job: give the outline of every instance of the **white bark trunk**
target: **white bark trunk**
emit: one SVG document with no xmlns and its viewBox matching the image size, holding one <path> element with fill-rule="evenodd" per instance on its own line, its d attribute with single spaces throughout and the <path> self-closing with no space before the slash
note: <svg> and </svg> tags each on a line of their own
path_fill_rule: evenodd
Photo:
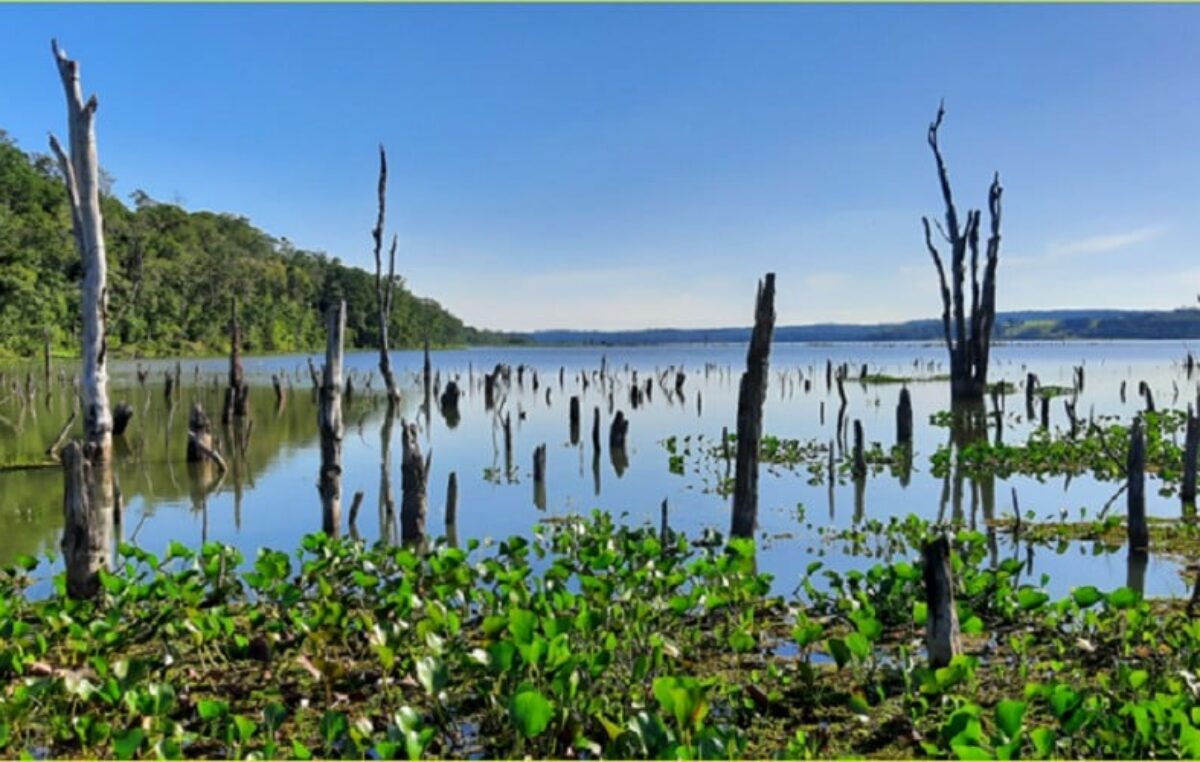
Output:
<svg viewBox="0 0 1200 762">
<path fill-rule="evenodd" d="M 99 188 L 99 167 L 94 127 L 94 117 L 98 104 L 95 94 L 84 102 L 78 63 L 70 59 L 53 41 L 52 47 L 66 95 L 69 130 L 69 156 L 52 135 L 50 142 L 64 176 L 71 208 L 75 241 L 83 263 L 82 308 L 82 348 L 83 370 L 81 385 L 84 408 L 84 431 L 86 441 L 95 448 L 95 456 L 107 462 L 111 454 L 112 420 L 108 399 L 105 326 L 107 307 L 106 258 Z"/>
</svg>

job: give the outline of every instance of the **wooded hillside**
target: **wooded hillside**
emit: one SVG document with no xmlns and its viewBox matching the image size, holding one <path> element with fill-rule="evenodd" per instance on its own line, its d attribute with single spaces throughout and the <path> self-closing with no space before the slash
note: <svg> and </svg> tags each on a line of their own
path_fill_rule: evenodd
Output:
<svg viewBox="0 0 1200 762">
<path fill-rule="evenodd" d="M 347 343 L 355 347 L 373 346 L 378 342 L 374 306 L 374 275 L 321 253 L 301 250 L 254 227 L 245 217 L 207 212 L 190 212 L 137 191 L 131 195 L 132 208 L 110 194 L 102 198 L 109 265 L 109 350 L 122 356 L 227 352 L 231 298 L 237 297 L 246 352 L 306 351 L 324 345 L 323 309 L 331 299 L 346 298 L 348 308 Z M 57 167 L 49 156 L 25 153 L 0 130 L 0 356 L 28 356 L 40 353 L 47 328 L 56 352 L 78 352 L 80 263 L 72 241 L 70 211 Z M 432 300 L 414 296 L 399 278 L 390 325 L 391 346 L 398 348 L 420 346 L 427 335 L 432 345 L 500 342 L 510 337 L 472 329 Z M 371 241 L 364 235 L 364 253 Z"/>
</svg>

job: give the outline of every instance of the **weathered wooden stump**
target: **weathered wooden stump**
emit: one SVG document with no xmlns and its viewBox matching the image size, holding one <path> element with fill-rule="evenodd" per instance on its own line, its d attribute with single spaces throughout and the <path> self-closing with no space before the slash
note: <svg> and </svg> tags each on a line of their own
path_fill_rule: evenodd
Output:
<svg viewBox="0 0 1200 762">
<path fill-rule="evenodd" d="M 1041 414 L 1040 423 L 1040 427 L 1047 432 L 1050 430 L 1050 423 L 1049 419 L 1050 413 L 1050 397 L 1048 396 L 1042 395 L 1040 399 L 1040 408 Z"/>
<path fill-rule="evenodd" d="M 342 379 L 344 340 L 346 324 L 346 306 L 344 301 L 339 301 L 328 309 L 326 317 L 326 358 L 319 395 L 318 426 L 320 437 L 321 459 L 318 484 L 318 490 L 322 504 L 322 528 L 328 535 L 335 536 L 340 532 L 341 464 L 341 448 L 344 431 L 342 400 L 343 383 Z"/>
<path fill-rule="evenodd" d="M 546 446 L 544 443 L 534 448 L 533 456 L 534 501 L 535 505 L 539 510 L 546 510 Z"/>
<path fill-rule="evenodd" d="M 422 459 L 418 438 L 416 423 L 402 423 L 403 448 L 402 465 L 401 542 L 407 545 L 424 543 L 425 529 L 427 511 L 427 491 L 429 462 Z"/>
<path fill-rule="evenodd" d="M 860 481 L 865 479 L 867 472 L 864 450 L 864 443 L 863 428 L 860 420 L 855 418 L 853 428 L 854 432 L 853 449 L 852 475 L 854 479 Z"/>
<path fill-rule="evenodd" d="M 1184 516 L 1194 516 L 1197 486 L 1197 459 L 1200 454 L 1200 417 L 1190 404 L 1189 406 L 1186 429 L 1183 470 L 1183 477 L 1181 491 L 1182 511 Z"/>
<path fill-rule="evenodd" d="M 755 309 L 755 320 L 747 353 L 746 370 L 740 379 L 737 419 L 737 458 L 730 533 L 732 537 L 752 537 L 757 521 L 759 452 L 762 433 L 762 410 L 767 391 L 769 351 L 775 320 L 774 298 L 775 294 L 775 273 L 768 273 L 758 285 Z"/>
<path fill-rule="evenodd" d="M 573 446 L 579 443 L 580 436 L 581 416 L 580 399 L 577 395 L 570 398 L 569 409 L 569 432 L 570 442 Z"/>
<path fill-rule="evenodd" d="M 449 380 L 440 397 L 439 402 L 439 406 L 449 428 L 453 429 L 457 426 L 461 419 L 461 415 L 459 409 L 459 401 L 461 393 L 455 380 Z"/>
<path fill-rule="evenodd" d="M 896 414 L 897 428 L 897 446 L 911 448 L 913 443 L 913 416 L 910 391 L 906 387 L 902 387 L 900 391 Z"/>
<path fill-rule="evenodd" d="M 1127 537 L 1130 551 L 1144 551 L 1148 549 L 1149 539 L 1145 508 L 1145 449 L 1144 436 L 1141 418 L 1136 417 L 1130 430 L 1130 442 L 1126 466 L 1127 480 Z"/>
<path fill-rule="evenodd" d="M 67 573 L 67 595 L 75 599 L 93 598 L 100 591 L 99 572 L 110 565 L 115 517 L 112 471 L 109 463 L 98 457 L 100 453 L 95 446 L 72 441 L 63 448 L 61 456 L 64 478 L 64 493 L 63 504 L 64 526 L 60 544 Z"/>
<path fill-rule="evenodd" d="M 624 449 L 626 445 L 626 439 L 629 423 L 622 411 L 618 410 L 615 415 L 613 420 L 610 425 L 609 440 L 609 445 L 610 449 Z"/>
<path fill-rule="evenodd" d="M 1139 384 L 1139 394 L 1145 399 L 1146 411 L 1151 413 L 1155 412 L 1155 406 L 1152 391 L 1147 382 L 1143 380 Z"/>
<path fill-rule="evenodd" d="M 128 425 L 134 414 L 134 409 L 127 402 L 122 402 L 117 404 L 113 410 L 113 426 L 112 435 L 118 437 L 123 435 Z"/>
<path fill-rule="evenodd" d="M 922 552 L 924 563 L 924 580 L 927 611 L 926 634 L 926 645 L 931 667 L 938 668 L 947 666 L 953 658 L 961 652 L 959 625 L 955 603 L 953 579 L 950 560 L 950 544 L 947 536 L 943 535 L 925 543 Z"/>
</svg>

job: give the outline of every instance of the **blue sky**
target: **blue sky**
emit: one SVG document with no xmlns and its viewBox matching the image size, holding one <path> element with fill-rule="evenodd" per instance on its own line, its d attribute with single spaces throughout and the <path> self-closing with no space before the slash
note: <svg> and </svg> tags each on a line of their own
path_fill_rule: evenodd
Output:
<svg viewBox="0 0 1200 762">
<path fill-rule="evenodd" d="M 941 97 L 948 103 L 942 141 L 960 207 L 982 205 L 992 170 L 1000 170 L 1006 191 L 998 302 L 1001 309 L 1065 307 L 1173 307 L 1194 303 L 1200 288 L 1200 85 L 1200 6 L 547 6 L 269 5 L 151 6 L 0 5 L 0 124 L 27 150 L 45 151 L 45 133 L 65 131 L 64 100 L 48 48 L 52 35 L 81 63 L 85 86 L 99 95 L 98 133 L 101 159 L 123 197 L 137 189 L 189 208 L 236 212 L 271 233 L 362 266 L 370 266 L 378 142 L 387 145 L 390 161 L 389 228 L 400 233 L 399 269 L 418 293 L 435 297 L 470 323 L 502 329 L 731 325 L 750 321 L 756 277 L 777 272 L 779 322 L 865 322 L 935 316 L 939 311 L 934 272 L 921 238 L 920 215 L 942 213 L 925 131 Z"/>
</svg>

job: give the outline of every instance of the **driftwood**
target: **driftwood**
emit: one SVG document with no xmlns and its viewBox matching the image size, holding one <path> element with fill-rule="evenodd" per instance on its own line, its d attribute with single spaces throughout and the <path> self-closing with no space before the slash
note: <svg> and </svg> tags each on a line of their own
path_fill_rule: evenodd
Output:
<svg viewBox="0 0 1200 762">
<path fill-rule="evenodd" d="M 737 444 L 735 482 L 730 533 L 732 537 L 751 537 L 757 523 L 759 450 L 762 432 L 762 411 L 769 381 L 768 368 L 769 354 L 775 319 L 774 299 L 775 293 L 774 273 L 768 273 L 758 285 L 755 308 L 755 320 L 747 352 L 747 367 L 740 380 L 737 417 Z"/>
<path fill-rule="evenodd" d="M 73 409 L 68 419 L 59 432 L 54 440 L 45 452 L 47 456 L 55 460 L 59 460 L 59 450 L 61 449 L 66 438 L 77 417 L 77 410 Z"/>
<path fill-rule="evenodd" d="M 1130 442 L 1126 465 L 1127 485 L 1127 532 L 1130 551 L 1144 551 L 1148 549 L 1149 535 L 1146 519 L 1145 502 L 1145 445 L 1141 417 L 1136 417 L 1130 431 Z"/>
<path fill-rule="evenodd" d="M 946 667 L 954 657 L 961 653 L 958 618 L 955 604 L 953 578 L 950 561 L 950 545 L 947 537 L 943 535 L 936 539 L 925 543 L 922 551 L 924 563 L 924 580 L 927 611 L 926 634 L 926 646 L 932 668 Z"/>
<path fill-rule="evenodd" d="M 938 132 L 945 114 L 944 105 L 940 105 L 935 120 L 929 125 L 927 141 L 934 156 L 945 209 L 945 228 L 937 224 L 940 234 L 950 247 L 952 286 L 948 284 L 943 262 L 934 242 L 929 218 L 922 218 L 926 246 L 937 268 L 943 307 L 942 316 L 944 339 L 950 358 L 952 398 L 956 400 L 982 400 L 986 388 L 992 330 L 995 319 L 995 276 L 999 257 L 1002 189 L 997 172 L 988 191 L 990 234 L 987 244 L 982 282 L 979 277 L 979 241 L 981 214 L 980 210 L 968 210 L 965 222 L 961 225 L 953 199 L 948 172 L 938 144 Z M 970 256 L 970 316 L 966 314 L 965 276 L 968 252 Z"/>
</svg>

